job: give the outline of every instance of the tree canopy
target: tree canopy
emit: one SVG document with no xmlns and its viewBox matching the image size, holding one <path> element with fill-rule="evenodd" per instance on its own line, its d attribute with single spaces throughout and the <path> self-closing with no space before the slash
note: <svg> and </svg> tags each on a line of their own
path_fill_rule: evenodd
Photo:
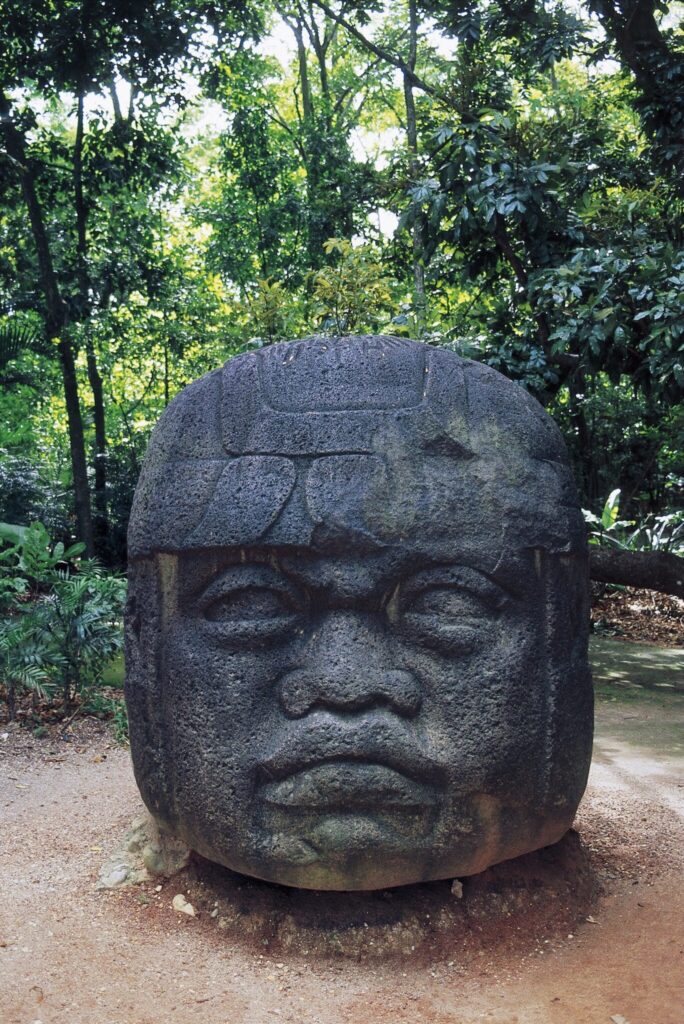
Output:
<svg viewBox="0 0 684 1024">
<path fill-rule="evenodd" d="M 684 472 L 684 42 L 680 4 L 638 0 L 468 0 L 362 4 L 348 0 L 296 0 L 292 3 L 93 0 L 0 1 L 3 44 L 0 48 L 0 519 L 23 525 L 38 519 L 65 542 L 80 541 L 108 565 L 124 565 L 127 514 L 149 433 L 164 407 L 182 386 L 240 351 L 311 333 L 379 331 L 415 337 L 488 363 L 518 381 L 544 403 L 566 435 L 587 509 L 601 522 L 609 495 L 620 490 L 620 516 L 598 530 L 604 543 L 674 552 L 682 548 Z"/>
</svg>

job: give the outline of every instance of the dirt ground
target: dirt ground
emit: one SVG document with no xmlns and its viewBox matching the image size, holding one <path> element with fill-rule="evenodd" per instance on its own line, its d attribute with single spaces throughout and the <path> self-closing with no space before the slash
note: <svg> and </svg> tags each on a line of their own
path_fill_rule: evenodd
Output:
<svg viewBox="0 0 684 1024">
<path fill-rule="evenodd" d="M 151 1024 L 168 1021 L 209 1024 L 265 1024 L 274 1020 L 302 1024 L 473 1024 L 625 1024 L 681 1024 L 684 1019 L 684 896 L 681 879 L 684 844 L 684 702 L 679 696 L 644 693 L 638 700 L 603 699 L 598 706 L 596 751 L 589 791 L 577 818 L 577 835 L 567 837 L 578 869 L 576 892 L 568 888 L 567 861 L 551 853 L 544 878 L 526 868 L 528 884 L 510 883 L 518 862 L 484 888 L 501 900 L 491 921 L 475 913 L 477 882 L 464 880 L 463 914 L 451 913 L 434 946 L 384 957 L 371 947 L 382 929 L 376 922 L 368 931 L 368 942 L 345 952 L 316 955 L 296 944 L 288 949 L 262 937 L 259 927 L 221 931 L 210 912 L 211 881 L 198 888 L 197 873 L 131 890 L 96 892 L 96 871 L 141 809 L 126 750 L 116 746 L 102 725 L 88 720 L 64 739 L 57 733 L 38 741 L 19 728 L 0 734 L 0 801 L 3 806 L 0 915 L 0 1020 L 5 1024 Z M 424 900 L 457 902 L 447 883 L 393 891 L 394 917 L 413 912 L 418 929 L 435 934 Z M 198 905 L 196 918 L 171 910 L 171 899 L 181 890 Z M 257 901 L 266 920 L 269 896 L 286 890 L 263 886 Z M 515 889 L 517 902 L 503 899 Z"/>
<path fill-rule="evenodd" d="M 636 643 L 656 644 L 662 647 L 684 647 L 684 599 L 647 590 L 625 587 L 614 587 L 592 582 L 592 597 L 591 618 L 595 634 L 609 637 L 613 636 Z"/>
</svg>

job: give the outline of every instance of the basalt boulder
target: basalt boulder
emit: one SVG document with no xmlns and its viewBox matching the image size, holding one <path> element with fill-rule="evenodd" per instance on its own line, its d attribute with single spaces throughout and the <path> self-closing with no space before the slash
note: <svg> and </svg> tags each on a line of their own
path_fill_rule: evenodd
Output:
<svg viewBox="0 0 684 1024">
<path fill-rule="evenodd" d="M 241 355 L 185 389 L 170 405 L 154 431 L 136 493 L 129 528 L 130 589 L 126 618 L 126 690 L 135 773 L 144 801 L 157 820 L 202 855 L 239 872 L 292 886 L 323 889 L 372 889 L 468 874 L 557 841 L 570 825 L 585 787 L 592 741 L 592 688 L 587 659 L 588 581 L 585 528 L 563 441 L 553 422 L 525 391 L 490 368 L 440 349 L 393 337 L 313 337 Z"/>
</svg>

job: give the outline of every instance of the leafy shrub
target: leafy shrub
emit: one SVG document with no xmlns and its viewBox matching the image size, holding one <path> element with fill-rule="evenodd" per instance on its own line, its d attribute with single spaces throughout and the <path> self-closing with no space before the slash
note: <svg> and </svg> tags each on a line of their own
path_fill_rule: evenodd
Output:
<svg viewBox="0 0 684 1024">
<path fill-rule="evenodd" d="M 125 597 L 125 579 L 107 572 L 93 560 L 76 561 L 84 548 L 80 543 L 65 550 L 63 543 L 52 544 L 43 524 L 35 523 L 25 528 L 0 524 L 0 540 L 10 544 L 0 555 L 0 676 L 4 684 L 10 718 L 14 717 L 17 692 L 30 689 L 36 697 L 46 698 L 60 692 L 64 711 L 69 707 L 75 695 L 84 693 L 98 683 L 105 668 L 122 647 L 121 619 Z"/>
<path fill-rule="evenodd" d="M 680 555 L 684 554 L 684 511 L 680 510 L 659 515 L 647 515 L 639 524 L 634 520 L 619 520 L 620 489 L 614 489 L 605 502 L 600 518 L 585 508 L 583 512 L 585 520 L 590 527 L 590 543 L 608 545 L 626 550 L 645 551 L 662 551 Z"/>
<path fill-rule="evenodd" d="M 69 706 L 74 696 L 92 687 L 100 681 L 103 670 L 122 648 L 121 618 L 125 596 L 125 580 L 117 575 L 107 573 L 93 561 L 83 561 L 75 574 L 61 569 L 55 574 L 50 591 L 35 602 L 32 613 L 36 634 L 50 650 L 53 658 L 52 680 L 60 686 L 65 709 Z"/>
<path fill-rule="evenodd" d="M 44 522 L 53 535 L 68 535 L 70 512 L 69 498 L 70 488 L 70 474 L 68 469 L 50 463 L 48 456 L 39 450 L 30 457 L 16 455 L 5 448 L 0 448 L 0 508 L 4 517 L 13 522 L 27 523 L 37 521 Z"/>
<path fill-rule="evenodd" d="M 391 282 L 384 267 L 376 260 L 371 246 L 367 245 L 355 247 L 346 239 L 330 238 L 323 244 L 326 254 L 337 259 L 332 265 L 323 268 L 313 276 L 314 294 L 316 309 L 323 330 L 333 334 L 357 333 L 362 330 L 375 329 L 379 323 L 388 320 L 392 309 Z"/>
</svg>

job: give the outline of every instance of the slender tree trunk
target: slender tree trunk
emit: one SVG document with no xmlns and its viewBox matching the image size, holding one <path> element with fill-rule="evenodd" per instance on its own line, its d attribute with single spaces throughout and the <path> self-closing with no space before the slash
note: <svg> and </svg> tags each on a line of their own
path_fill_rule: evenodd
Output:
<svg viewBox="0 0 684 1024">
<path fill-rule="evenodd" d="M 71 693 L 72 691 L 71 676 L 68 670 L 67 670 L 64 677 L 62 690 L 63 706 L 63 710 L 65 713 L 69 710 L 71 703 Z"/>
<path fill-rule="evenodd" d="M 308 22 L 300 4 L 299 7 L 300 20 L 306 30 L 313 47 L 318 62 L 321 93 L 324 102 L 326 118 L 330 127 L 329 115 L 331 108 L 331 102 L 327 64 L 327 48 L 330 40 L 326 32 L 321 40 L 314 14 L 313 5 L 308 4 Z"/>
<path fill-rule="evenodd" d="M 412 227 L 412 256 L 414 295 L 414 304 L 418 334 L 422 334 L 426 324 L 426 307 L 424 249 L 424 224 L 425 216 L 422 210 L 417 210 Z M 404 92 L 407 122 L 407 134 L 409 154 L 409 174 L 411 181 L 415 184 L 419 171 L 417 155 L 417 137 L 415 107 L 413 92 L 413 88 L 408 78 L 404 75 Z"/>
<path fill-rule="evenodd" d="M 74 481 L 75 509 L 79 533 L 86 546 L 86 557 L 93 557 L 95 553 L 94 535 L 85 451 L 85 442 L 78 390 L 78 384 L 73 350 L 67 339 L 59 338 L 58 351 L 62 370 L 68 426 L 72 470 Z"/>
<path fill-rule="evenodd" d="M 27 159 L 25 139 L 12 122 L 10 104 L 4 92 L 0 88 L 0 124 L 7 153 L 19 175 L 39 264 L 41 285 L 46 305 L 46 332 L 49 339 L 57 341 L 57 349 L 62 371 L 67 416 L 78 535 L 86 545 L 86 553 L 91 557 L 94 553 L 94 542 L 83 428 L 73 348 L 66 334 L 67 312 L 58 287 L 42 210 L 36 191 L 34 176 Z"/>
<path fill-rule="evenodd" d="M 168 406 L 170 400 L 169 385 L 169 370 L 168 347 L 168 342 L 165 334 L 164 345 L 164 403 L 165 407 Z"/>
<path fill-rule="evenodd" d="M 412 228 L 412 255 L 414 290 L 414 303 L 418 332 L 419 336 L 424 332 L 426 323 L 425 266 L 425 216 L 421 208 L 416 213 Z M 405 70 L 403 74 L 403 86 L 406 116 L 407 137 L 409 160 L 409 176 L 414 185 L 419 175 L 418 142 L 416 112 L 413 80 Z M 418 24 L 415 0 L 409 0 L 409 51 L 407 65 L 410 72 L 415 72 L 417 57 L 417 30 Z"/>
<path fill-rule="evenodd" d="M 102 553 L 108 532 L 106 489 L 106 450 L 107 444 L 103 384 L 90 331 L 86 329 L 86 361 L 88 378 L 93 398 L 93 413 L 95 432 L 95 452 L 94 465 L 95 545 L 98 553 Z M 87 261 L 87 209 L 83 186 L 84 97 L 84 90 L 81 86 L 77 101 L 77 126 L 73 157 L 73 175 L 77 236 L 77 272 L 80 292 L 79 313 L 83 320 L 88 320 L 91 307 L 90 284 Z"/>
<path fill-rule="evenodd" d="M 8 720 L 13 723 L 16 719 L 16 690 L 14 681 L 10 679 L 6 681 L 6 697 L 8 712 Z"/>
<path fill-rule="evenodd" d="M 86 356 L 88 377 L 93 397 L 93 408 L 95 433 L 94 486 L 95 523 L 97 546 L 100 551 L 105 544 L 108 531 L 108 517 L 106 487 L 107 481 L 107 445 L 103 382 L 98 368 L 97 361 L 91 338 L 86 339 Z"/>
<path fill-rule="evenodd" d="M 314 108 L 307 62 L 307 51 L 304 44 L 302 24 L 298 21 L 291 21 L 290 26 L 295 36 L 297 46 L 299 73 L 302 101 L 302 111 L 304 134 L 308 218 L 307 233 L 307 246 L 310 266 L 320 266 L 323 240 L 318 217 L 319 207 L 318 195 L 319 189 L 319 160 L 314 141 Z"/>
<path fill-rule="evenodd" d="M 599 493 L 598 473 L 594 457 L 594 449 L 593 438 L 581 402 L 580 396 L 586 393 L 586 381 L 582 371 L 568 377 L 569 407 L 570 419 L 577 433 L 578 442 L 578 453 L 581 459 L 582 475 L 586 498 L 589 505 L 593 504 Z"/>
<path fill-rule="evenodd" d="M 113 75 L 109 83 L 109 90 L 113 108 L 114 116 L 116 122 L 121 122 L 123 119 L 122 111 Z"/>
</svg>

